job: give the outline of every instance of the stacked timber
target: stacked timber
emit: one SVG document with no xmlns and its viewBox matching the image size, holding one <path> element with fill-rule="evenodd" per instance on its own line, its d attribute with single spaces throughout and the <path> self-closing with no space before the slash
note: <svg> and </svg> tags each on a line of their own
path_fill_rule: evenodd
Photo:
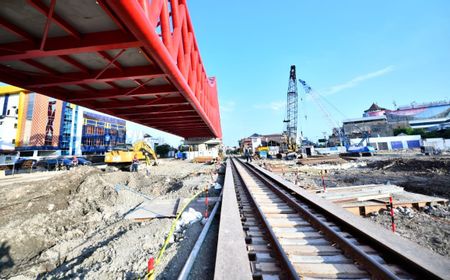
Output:
<svg viewBox="0 0 450 280">
<path fill-rule="evenodd" d="M 449 200 L 442 198 L 429 196 L 405 191 L 404 188 L 394 185 L 383 185 L 372 184 L 368 185 L 361 185 L 344 187 L 328 188 L 324 191 L 315 191 L 318 195 L 339 205 L 351 212 L 358 215 L 366 215 L 372 212 L 377 212 L 382 209 L 386 209 L 389 202 L 390 197 L 392 197 L 394 207 L 413 207 L 418 209 L 433 204 L 447 204 Z"/>
</svg>

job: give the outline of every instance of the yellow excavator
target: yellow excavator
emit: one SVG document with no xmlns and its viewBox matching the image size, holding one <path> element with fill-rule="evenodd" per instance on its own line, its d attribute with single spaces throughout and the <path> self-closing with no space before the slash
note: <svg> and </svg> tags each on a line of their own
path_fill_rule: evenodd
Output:
<svg viewBox="0 0 450 280">
<path fill-rule="evenodd" d="M 105 162 L 107 165 L 116 167 L 122 169 L 128 169 L 131 165 L 135 154 L 139 160 L 144 160 L 147 165 L 151 165 L 151 161 L 150 157 L 153 157 L 154 161 L 154 165 L 158 165 L 157 155 L 151 147 L 144 140 L 136 141 L 133 145 L 130 144 L 118 145 L 112 148 L 110 152 L 105 153 Z"/>
</svg>

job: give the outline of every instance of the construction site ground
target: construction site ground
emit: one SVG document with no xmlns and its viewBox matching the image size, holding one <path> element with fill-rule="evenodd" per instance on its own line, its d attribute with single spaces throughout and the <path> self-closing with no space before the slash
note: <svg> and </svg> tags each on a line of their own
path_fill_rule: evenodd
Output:
<svg viewBox="0 0 450 280">
<path fill-rule="evenodd" d="M 441 197 L 440 201 L 450 200 L 450 156 L 438 156 L 432 157 L 405 153 L 403 154 L 356 158 L 344 160 L 335 156 L 316 157 L 297 161 L 269 160 L 255 161 L 260 165 L 281 175 L 288 180 L 313 192 L 323 192 L 324 185 L 328 188 L 377 184 L 402 186 L 405 191 L 422 194 L 435 197 Z M 450 258 L 450 207 L 447 203 L 431 203 L 431 205 L 422 205 L 417 209 L 413 207 L 397 207 L 394 203 L 395 213 L 396 234 L 400 235 L 434 251 Z M 370 213 L 366 213 L 365 217 L 391 230 L 391 217 L 388 210 L 384 207 L 378 211 Z"/>
<path fill-rule="evenodd" d="M 69 171 L 22 174 L 1 179 L 0 194 L 0 256 L 1 262 L 0 279 L 133 279 L 142 278 L 147 273 L 147 262 L 151 256 L 156 258 L 175 218 L 161 218 L 138 221 L 123 218 L 147 199 L 180 199 L 184 201 L 218 181 L 220 183 L 223 178 L 215 172 L 221 166 L 176 160 L 162 160 L 158 166 L 151 167 L 149 177 L 143 169 L 136 173 L 121 171 L 106 172 L 94 167 L 84 166 Z M 160 263 L 156 268 L 157 279 L 174 279 L 182 268 L 203 226 L 201 221 L 181 228 L 169 244 Z M 201 275 L 198 279 L 208 279 L 212 277 L 215 254 L 215 234 L 217 234 L 217 223 L 213 223 L 211 232 L 207 239 L 207 244 L 200 255 L 201 262 L 196 262 L 191 275 Z M 213 197 L 219 195 L 220 191 L 209 187 L 208 196 Z M 203 213 L 207 206 L 197 202 L 197 211 Z M 212 204 L 207 208 L 211 211 Z"/>
</svg>

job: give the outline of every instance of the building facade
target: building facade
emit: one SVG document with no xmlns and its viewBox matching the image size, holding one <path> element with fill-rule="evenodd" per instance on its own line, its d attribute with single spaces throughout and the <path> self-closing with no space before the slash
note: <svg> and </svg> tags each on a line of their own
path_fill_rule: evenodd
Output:
<svg viewBox="0 0 450 280">
<path fill-rule="evenodd" d="M 381 136 L 389 136 L 393 135 L 393 129 L 388 123 L 386 116 L 381 115 L 379 116 L 364 117 L 362 118 L 348 119 L 343 121 L 343 130 L 345 135 L 358 136 L 362 136 L 365 132 L 369 132 L 371 135 L 380 137 Z"/>
<path fill-rule="evenodd" d="M 3 145 L 8 145 L 25 156 L 71 155 L 78 154 L 103 154 L 109 146 L 126 143 L 126 121 L 98 113 L 70 103 L 48 97 L 37 93 L 31 92 L 12 86 L 2 86 L 0 90 L 0 138 Z"/>
<path fill-rule="evenodd" d="M 446 126 L 450 126 L 450 101 L 440 101 L 438 102 L 432 102 L 420 104 L 415 103 L 405 106 L 401 106 L 394 110 L 382 108 L 375 104 L 373 104 L 369 109 L 364 112 L 363 117 L 385 116 L 389 124 L 393 127 L 402 127 L 423 128 L 432 130 L 445 128 Z"/>
<path fill-rule="evenodd" d="M 124 144 L 126 143 L 126 122 L 123 120 L 87 111 L 83 111 L 83 117 L 81 145 L 81 154 L 103 154 L 112 146 Z"/>
<path fill-rule="evenodd" d="M 375 137 L 385 137 L 394 135 L 394 130 L 398 128 L 419 128 L 428 131 L 450 129 L 450 102 L 445 101 L 420 104 L 412 104 L 408 106 L 401 106 L 394 110 L 383 108 L 374 103 L 370 107 L 369 109 L 365 110 L 362 118 L 343 120 L 343 129 L 346 135 L 350 138 L 361 137 L 362 133 L 368 132 Z"/>
<path fill-rule="evenodd" d="M 250 148 L 254 153 L 259 146 L 269 147 L 269 154 L 274 156 L 279 153 L 280 147 L 286 140 L 284 134 L 272 134 L 262 135 L 255 133 L 250 136 L 242 139 L 238 141 L 241 152 L 246 148 Z"/>
<path fill-rule="evenodd" d="M 0 87 L 0 140 L 3 147 L 4 145 L 4 149 L 12 149 L 16 146 L 17 130 L 19 124 L 19 101 L 25 96 L 25 92 L 21 89 L 15 87 L 9 86 L 4 87 Z"/>
</svg>

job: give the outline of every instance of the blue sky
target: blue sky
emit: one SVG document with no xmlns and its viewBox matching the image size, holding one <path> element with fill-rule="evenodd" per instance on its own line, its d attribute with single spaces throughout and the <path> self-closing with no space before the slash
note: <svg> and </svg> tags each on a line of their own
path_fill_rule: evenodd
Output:
<svg viewBox="0 0 450 280">
<path fill-rule="evenodd" d="M 305 80 L 325 98 L 323 102 L 336 122 L 346 118 L 360 117 L 373 101 L 384 107 L 394 108 L 394 102 L 398 105 L 450 99 L 450 1 L 441 0 L 431 1 L 400 0 L 396 1 L 302 1 L 298 0 L 264 1 L 189 1 L 188 4 L 200 50 L 208 75 L 217 77 L 224 139 L 225 145 L 237 145 L 237 140 L 255 133 L 282 133 L 290 64 L 296 64 L 297 76 Z M 304 98 L 299 105 L 299 122 L 304 135 L 312 139 L 322 137 L 324 131 L 331 132 L 330 124 L 311 98 L 306 98 L 303 89 L 299 87 L 299 95 Z"/>
<path fill-rule="evenodd" d="M 384 107 L 394 108 L 394 102 L 398 105 L 450 99 L 450 0 L 420 1 L 416 0 L 376 1 L 347 0 L 307 1 L 303 0 L 261 1 L 193 1 L 187 2 L 202 58 L 208 74 L 217 78 L 224 144 L 232 146 L 237 145 L 238 139 L 257 133 L 280 133 L 284 130 L 285 107 L 290 65 L 296 64 L 298 78 L 305 80 L 325 98 L 324 104 L 335 122 L 343 119 L 360 117 L 373 101 Z M 305 136 L 314 140 L 331 131 L 331 126 L 311 97 L 306 99 L 303 89 L 299 87 L 299 95 L 304 100 L 299 103 L 299 128 Z M 173 146 L 178 146 L 181 138 L 131 123 L 129 130 L 140 130 L 155 136 L 161 136 Z"/>
</svg>

